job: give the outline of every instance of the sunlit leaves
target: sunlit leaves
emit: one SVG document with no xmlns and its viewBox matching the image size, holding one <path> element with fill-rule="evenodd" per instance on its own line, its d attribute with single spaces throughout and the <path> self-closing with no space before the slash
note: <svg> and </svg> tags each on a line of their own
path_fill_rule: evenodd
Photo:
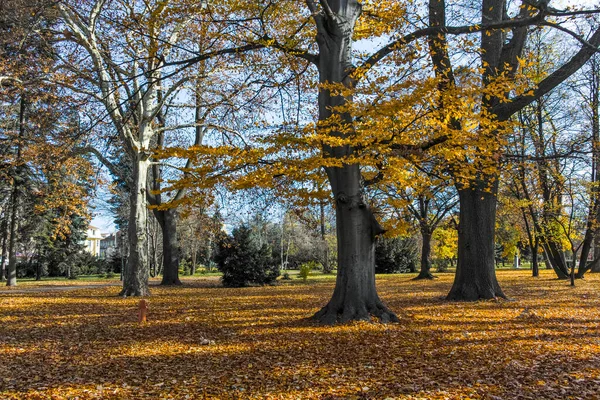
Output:
<svg viewBox="0 0 600 400">
<path fill-rule="evenodd" d="M 305 321 L 330 295 L 332 280 L 300 284 L 240 289 L 214 287 L 218 282 L 207 280 L 179 288 L 154 288 L 149 303 L 148 323 L 140 327 L 137 321 L 137 300 L 116 297 L 117 287 L 69 292 L 12 294 L 0 288 L 0 396 L 4 398 L 27 399 L 49 398 L 112 399 L 135 398 L 247 398 L 251 399 L 394 398 L 458 399 L 487 397 L 564 399 L 571 392 L 583 398 L 594 398 L 600 387 L 600 343 L 595 335 L 600 314 L 596 288 L 599 280 L 593 273 L 574 289 L 552 278 L 551 271 L 542 271 L 541 279 L 532 279 L 526 271 L 499 271 L 498 275 L 508 295 L 519 300 L 510 302 L 446 303 L 439 300 L 451 284 L 451 274 L 443 274 L 434 282 L 412 282 L 407 275 L 381 276 L 376 284 L 392 309 L 400 311 L 401 324 L 382 325 L 362 322 L 325 328 Z"/>
</svg>

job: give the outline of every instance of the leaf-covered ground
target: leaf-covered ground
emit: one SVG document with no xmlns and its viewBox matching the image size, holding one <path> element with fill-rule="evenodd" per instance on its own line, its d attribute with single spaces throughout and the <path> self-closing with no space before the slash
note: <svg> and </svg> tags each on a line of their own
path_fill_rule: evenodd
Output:
<svg viewBox="0 0 600 400">
<path fill-rule="evenodd" d="M 153 287 L 148 324 L 140 327 L 137 322 L 137 299 L 117 298 L 118 286 L 62 292 L 16 294 L 0 289 L 0 399 L 97 398 L 107 399 L 138 398 L 383 399 L 387 398 L 428 399 L 488 398 L 493 399 L 589 399 L 600 398 L 600 274 L 591 274 L 572 289 L 567 282 L 554 280 L 547 270 L 537 279 L 529 277 L 529 271 L 500 271 L 499 278 L 504 290 L 514 301 L 466 303 L 447 303 L 440 299 L 449 289 L 453 277 L 448 274 L 433 282 L 413 282 L 408 275 L 386 276 L 377 280 L 381 296 L 401 318 L 400 324 L 387 325 L 364 323 L 330 327 L 316 326 L 306 319 L 328 300 L 334 284 L 331 280 L 273 287 L 237 289 L 215 288 L 215 281 L 198 280 L 176 288 Z"/>
</svg>

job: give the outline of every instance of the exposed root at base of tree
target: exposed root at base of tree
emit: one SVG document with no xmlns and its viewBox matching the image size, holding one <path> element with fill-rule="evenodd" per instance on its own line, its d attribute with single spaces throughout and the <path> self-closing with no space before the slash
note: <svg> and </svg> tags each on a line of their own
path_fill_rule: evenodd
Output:
<svg viewBox="0 0 600 400">
<path fill-rule="evenodd" d="M 395 313 L 389 310 L 384 304 L 380 302 L 370 305 L 365 304 L 358 306 L 351 304 L 342 305 L 341 307 L 332 306 L 330 302 L 312 317 L 311 319 L 325 325 L 333 325 L 337 323 L 346 323 L 352 321 L 373 321 L 374 316 L 380 323 L 387 323 L 400 322 Z"/>
<path fill-rule="evenodd" d="M 180 286 L 184 284 L 178 279 L 174 281 L 161 281 L 160 285 L 163 286 Z"/>
<path fill-rule="evenodd" d="M 450 301 L 467 301 L 490 300 L 497 300 L 499 299 L 510 300 L 502 291 L 499 287 L 496 289 L 491 288 L 487 289 L 481 289 L 472 287 L 468 287 L 456 288 L 452 288 L 451 292 L 446 296 L 445 300 Z"/>
<path fill-rule="evenodd" d="M 124 288 L 123 289 L 119 294 L 120 297 L 141 297 L 150 296 L 150 292 L 147 288 L 145 289 Z"/>
<path fill-rule="evenodd" d="M 438 278 L 438 277 L 433 275 L 429 272 L 425 273 L 421 273 L 416 277 L 412 279 L 414 280 L 433 280 Z"/>
</svg>

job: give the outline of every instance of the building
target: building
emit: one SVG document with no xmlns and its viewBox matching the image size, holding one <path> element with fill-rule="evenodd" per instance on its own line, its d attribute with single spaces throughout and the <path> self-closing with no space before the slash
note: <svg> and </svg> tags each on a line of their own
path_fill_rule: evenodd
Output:
<svg viewBox="0 0 600 400">
<path fill-rule="evenodd" d="M 100 243 L 103 238 L 98 228 L 94 226 L 90 225 L 87 230 L 87 233 L 85 241 L 85 251 L 96 257 L 100 257 Z"/>
<path fill-rule="evenodd" d="M 116 233 L 105 234 L 101 235 L 104 236 L 100 242 L 100 250 L 99 257 L 102 259 L 107 259 L 111 257 L 118 252 L 119 238 L 120 232 L 114 232 Z"/>
</svg>

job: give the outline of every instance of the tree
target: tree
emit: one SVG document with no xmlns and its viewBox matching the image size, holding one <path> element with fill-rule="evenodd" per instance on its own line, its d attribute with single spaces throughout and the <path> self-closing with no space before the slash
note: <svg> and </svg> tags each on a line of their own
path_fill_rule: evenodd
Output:
<svg viewBox="0 0 600 400">
<path fill-rule="evenodd" d="M 10 90 L 2 93 L 2 102 L 9 101 L 10 97 L 17 97 L 19 106 L 18 117 L 15 131 L 19 132 L 10 141 L 16 148 L 14 160 L 4 165 L 11 168 L 9 175 L 11 180 L 10 209 L 10 216 L 6 225 L 3 249 L 7 246 L 8 265 L 6 269 L 7 286 L 17 285 L 16 260 L 17 213 L 25 169 L 22 155 L 25 137 L 27 102 L 34 102 L 36 87 L 31 90 L 30 86 L 36 85 L 45 68 L 51 65 L 51 48 L 40 35 L 33 33 L 34 30 L 47 26 L 52 23 L 47 13 L 48 1 L 34 1 L 27 4 L 18 0 L 4 1 L 0 6 L 0 30 L 1 36 L 0 47 L 4 56 L 0 62 L 0 87 L 8 86 Z M 5 267 L 5 257 L 3 252 L 2 264 L 3 276 Z M 32 63 L 33 58 L 36 62 Z"/>
<path fill-rule="evenodd" d="M 375 250 L 375 270 L 376 274 L 386 274 L 402 272 L 412 272 L 416 271 L 417 255 L 417 247 L 416 240 L 412 237 L 395 237 L 391 238 L 383 237 L 378 238 Z"/>
<path fill-rule="evenodd" d="M 384 321 L 398 320 L 377 295 L 374 276 L 374 239 L 384 231 L 364 195 L 365 188 L 391 178 L 400 179 L 402 165 L 421 162 L 432 150 L 448 160 L 461 200 L 461 227 L 459 235 L 459 263 L 457 279 L 448 299 L 476 299 L 503 296 L 494 274 L 494 236 L 499 132 L 505 132 L 510 118 L 516 111 L 551 89 L 563 80 L 563 74 L 577 69 L 593 51 L 585 45 L 572 61 L 540 83 L 536 90 L 514 91 L 520 53 L 529 25 L 547 24 L 546 18 L 575 16 L 546 8 L 524 7 L 519 16 L 508 18 L 503 1 L 483 1 L 483 23 L 455 27 L 445 25 L 445 2 L 431 1 L 429 25 L 405 35 L 398 34 L 408 28 L 397 15 L 410 16 L 410 5 L 398 2 L 377 4 L 365 3 L 370 13 L 361 16 L 362 4 L 355 1 L 307 1 L 307 11 L 283 2 L 264 6 L 240 1 L 238 11 L 247 26 L 244 39 L 275 51 L 258 51 L 241 59 L 254 69 L 262 90 L 268 81 L 276 94 L 286 82 L 285 72 L 294 72 L 288 81 L 317 89 L 315 109 L 318 121 L 313 125 L 307 124 L 305 115 L 296 119 L 295 124 L 258 122 L 258 126 L 272 129 L 253 129 L 241 146 L 202 146 L 191 151 L 198 163 L 191 178 L 200 187 L 227 181 L 232 188 L 275 187 L 284 195 L 294 190 L 306 197 L 315 196 L 321 179 L 317 170 L 325 170 L 335 205 L 338 242 L 338 274 L 332 299 L 314 318 L 324 323 L 376 317 Z M 446 36 L 481 32 L 483 72 L 462 66 L 458 74 L 452 69 Z M 434 77 L 423 75 L 417 48 L 423 38 L 429 38 Z M 387 44 L 370 54 L 353 50 L 353 39 L 390 40 Z M 264 57 L 277 56 L 278 63 L 266 78 Z M 502 30 L 512 30 L 510 45 L 504 46 Z M 592 46 L 600 39 L 600 33 L 591 39 Z M 507 104 L 506 93 L 516 96 Z M 389 71 L 397 71 L 397 76 L 390 78 Z M 313 67 L 312 73 L 297 74 Z M 457 86 L 455 76 L 461 80 Z"/>
<path fill-rule="evenodd" d="M 219 270 L 223 273 L 222 279 L 224 286 L 237 287 L 246 286 L 250 284 L 258 284 L 260 285 L 269 284 L 275 281 L 279 274 L 279 269 L 277 263 L 272 260 L 272 252 L 267 243 L 261 243 L 257 234 L 248 226 L 243 225 L 233 230 L 231 238 L 228 236 L 222 240 L 219 246 L 219 251 L 216 258 Z"/>
<path fill-rule="evenodd" d="M 191 6 L 186 3 L 156 1 L 142 4 L 122 2 L 112 11 L 105 0 L 95 0 L 71 5 L 60 1 L 58 8 L 66 29 L 61 34 L 72 43 L 71 53 L 64 53 L 62 68 L 78 78 L 80 85 L 63 84 L 73 91 L 102 104 L 131 163 L 130 175 L 124 177 L 101 152 L 91 146 L 81 150 L 91 151 L 114 175 L 127 182 L 130 212 L 128 224 L 129 256 L 121 294 L 125 296 L 144 296 L 149 294 L 148 283 L 149 269 L 146 237 L 148 201 L 158 207 L 155 212 L 163 229 L 163 247 L 166 262 L 163 283 L 178 284 L 177 271 L 179 257 L 177 253 L 176 219 L 177 194 L 168 205 L 149 189 L 147 180 L 153 180 L 154 190 L 163 177 L 159 167 L 155 167 L 149 175 L 149 167 L 157 164 L 153 154 L 156 146 L 162 146 L 162 135 L 169 131 L 198 126 L 197 121 L 183 126 L 167 126 L 165 110 L 185 84 L 197 78 L 188 67 L 212 58 L 218 67 L 218 57 L 247 50 L 246 48 L 225 48 L 229 41 L 218 39 L 219 28 L 212 29 L 212 19 L 208 18 L 208 27 L 194 25 L 188 15 L 202 14 L 202 5 Z M 200 47 L 193 60 L 178 60 L 181 48 L 178 43 L 188 36 L 190 32 L 209 34 L 195 39 L 195 45 Z M 108 15 L 113 11 L 117 13 L 116 20 Z M 106 16 L 111 23 L 99 23 Z M 116 37 L 124 39 L 115 42 Z"/>
<path fill-rule="evenodd" d="M 586 115 L 591 133 L 592 151 L 590 187 L 590 199 L 588 216 L 585 237 L 577 273 L 577 278 L 583 278 L 585 273 L 589 270 L 592 272 L 600 272 L 600 160 L 600 62 L 597 55 L 593 56 L 583 74 L 583 86 L 579 91 L 580 95 L 584 101 Z M 594 262 L 588 263 L 588 255 L 593 247 Z"/>
<path fill-rule="evenodd" d="M 457 242 L 458 244 L 458 235 L 456 223 L 453 218 L 447 218 L 434 232 L 432 244 L 432 258 L 437 266 L 438 273 L 446 270 L 448 266 L 453 266 L 454 261 L 457 259 L 458 251 Z"/>
<path fill-rule="evenodd" d="M 447 300 L 472 300 L 505 297 L 495 277 L 494 253 L 495 216 L 499 181 L 498 163 L 501 151 L 498 145 L 503 131 L 502 125 L 511 119 L 516 113 L 552 90 L 580 68 L 594 53 L 600 41 L 600 30 L 595 31 L 587 41 L 585 45 L 565 63 L 553 72 L 534 81 L 530 90 L 519 91 L 515 96 L 509 98 L 505 85 L 495 86 L 507 79 L 514 80 L 520 69 L 520 61 L 528 35 L 528 24 L 557 25 L 543 20 L 549 15 L 557 18 L 577 16 L 577 12 L 555 10 L 548 7 L 546 1 L 535 5 L 524 4 L 515 18 L 508 16 L 508 9 L 506 0 L 481 0 L 481 25 L 498 25 L 512 21 L 529 21 L 525 24 L 509 26 L 511 36 L 507 37 L 502 30 L 486 31 L 481 34 L 481 79 L 483 95 L 479 104 L 487 120 L 480 123 L 478 137 L 482 140 L 489 140 L 492 145 L 488 146 L 489 152 L 477 152 L 475 165 L 478 171 L 465 178 L 460 165 L 454 165 L 453 169 L 460 203 L 460 218 L 457 271 L 454 283 Z M 429 44 L 434 70 L 440 81 L 440 91 L 450 93 L 457 87 L 456 74 L 448 50 L 446 35 L 430 35 Z M 431 26 L 446 26 L 446 5 L 444 0 L 430 0 L 429 5 L 429 21 Z M 460 119 L 455 118 L 449 123 L 458 129 L 463 124 Z"/>
<path fill-rule="evenodd" d="M 429 167 L 426 163 L 419 169 L 413 169 L 406 172 L 413 177 L 408 180 L 410 187 L 398 188 L 391 185 L 382 189 L 389 198 L 388 201 L 399 214 L 407 213 L 410 220 L 418 229 L 421 235 L 420 273 L 415 280 L 436 278 L 431 274 L 431 246 L 435 230 L 446 217 L 457 205 L 456 193 L 452 189 L 447 180 L 431 174 L 437 169 L 430 166 L 434 162 L 440 164 L 439 160 L 429 161 Z"/>
</svg>

